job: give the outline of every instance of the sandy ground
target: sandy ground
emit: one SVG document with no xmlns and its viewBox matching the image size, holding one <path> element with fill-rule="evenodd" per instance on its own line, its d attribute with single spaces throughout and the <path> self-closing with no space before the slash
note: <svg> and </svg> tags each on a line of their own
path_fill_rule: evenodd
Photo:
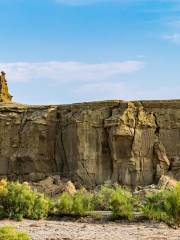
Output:
<svg viewBox="0 0 180 240">
<path fill-rule="evenodd" d="M 0 226 L 11 225 L 15 226 L 19 229 L 29 232 L 29 233 L 33 240 L 95 240 L 93 239 L 102 240 L 180 240 L 180 229 L 173 229 L 163 224 L 151 223 L 147 222 L 141 223 L 132 223 L 122 222 L 116 223 L 112 222 L 108 223 L 85 223 L 74 221 L 49 221 L 45 220 L 37 221 L 33 221 L 25 220 L 21 222 L 17 222 L 6 220 L 0 221 Z"/>
</svg>

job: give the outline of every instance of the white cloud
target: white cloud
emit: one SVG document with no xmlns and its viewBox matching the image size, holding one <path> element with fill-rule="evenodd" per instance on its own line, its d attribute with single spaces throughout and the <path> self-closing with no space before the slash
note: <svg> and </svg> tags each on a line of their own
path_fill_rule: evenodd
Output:
<svg viewBox="0 0 180 240">
<path fill-rule="evenodd" d="M 28 63 L 30 62 L 4 63 L 0 63 L 0 69 L 5 71 L 7 73 L 7 77 L 10 81 L 14 82 L 23 81 L 23 82 L 35 80 L 38 81 L 46 80 L 59 82 L 76 81 L 94 81 L 96 82 L 113 78 L 114 76 L 118 76 L 122 74 L 126 74 L 137 71 L 143 68 L 144 64 L 142 61 L 133 61 L 115 62 L 105 63 L 93 64 L 78 62 L 66 62 L 50 61 L 52 62 Z"/>
<path fill-rule="evenodd" d="M 163 39 L 166 40 L 171 41 L 175 43 L 180 43 L 180 34 L 178 33 L 173 33 L 175 34 L 163 35 Z"/>
</svg>

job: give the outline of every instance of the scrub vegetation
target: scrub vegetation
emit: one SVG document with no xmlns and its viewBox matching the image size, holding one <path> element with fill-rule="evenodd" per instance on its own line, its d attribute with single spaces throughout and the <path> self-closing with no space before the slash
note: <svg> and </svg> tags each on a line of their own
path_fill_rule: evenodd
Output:
<svg viewBox="0 0 180 240">
<path fill-rule="evenodd" d="M 86 216 L 92 211 L 111 211 L 115 219 L 116 218 L 124 218 L 130 220 L 132 220 L 134 216 L 134 212 L 141 212 L 144 217 L 153 220 L 165 222 L 169 225 L 180 225 L 180 183 L 177 183 L 176 187 L 168 190 L 158 190 L 158 192 L 146 194 L 143 199 L 139 199 L 132 194 L 130 190 L 123 188 L 118 185 L 110 186 L 101 186 L 100 189 L 89 192 L 80 189 L 73 194 L 66 192 L 61 193 L 57 198 L 51 199 L 31 188 L 28 183 L 11 182 L 4 180 L 0 180 L 0 218 L 8 218 L 18 220 L 22 220 L 23 218 L 32 219 L 39 219 L 46 218 L 51 215 L 59 216 L 60 217 L 65 215 L 74 216 Z"/>
</svg>

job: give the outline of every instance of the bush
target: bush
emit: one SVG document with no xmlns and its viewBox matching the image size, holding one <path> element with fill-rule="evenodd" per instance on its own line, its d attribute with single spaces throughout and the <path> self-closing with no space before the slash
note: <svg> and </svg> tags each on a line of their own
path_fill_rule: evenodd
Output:
<svg viewBox="0 0 180 240">
<path fill-rule="evenodd" d="M 121 217 L 128 218 L 130 221 L 133 217 L 133 208 L 134 200 L 131 193 L 129 191 L 125 190 L 120 187 L 116 187 L 112 194 L 110 202 L 110 206 L 112 210 L 114 216 L 117 217 Z"/>
<path fill-rule="evenodd" d="M 16 230 L 16 228 L 9 226 L 5 226 L 7 227 L 1 227 L 0 230 L 0 240 L 31 240 L 31 239 L 27 234 Z"/>
<path fill-rule="evenodd" d="M 110 210 L 110 203 L 114 189 L 107 186 L 101 186 L 100 190 L 96 193 L 95 194 L 93 198 L 93 203 L 95 210 Z"/>
<path fill-rule="evenodd" d="M 2 218 L 7 217 L 12 219 L 21 220 L 23 217 L 31 219 L 40 219 L 46 216 L 47 216 L 49 207 L 49 200 L 45 199 L 44 195 L 36 192 L 32 190 L 30 186 L 27 183 L 21 184 L 18 182 L 12 182 L 0 181 L 0 217 Z"/>
<path fill-rule="evenodd" d="M 73 197 L 72 213 L 75 215 L 80 216 L 85 216 L 88 211 L 92 210 L 92 195 L 88 193 L 80 192 L 82 191 L 77 191 L 77 192 Z"/>
<path fill-rule="evenodd" d="M 58 199 L 59 200 L 55 203 L 55 207 L 57 211 L 58 216 L 59 215 L 66 215 L 71 214 L 72 210 L 73 202 L 73 198 L 69 193 L 65 192 L 63 193 L 62 193 Z"/>
<path fill-rule="evenodd" d="M 77 191 L 73 196 L 66 192 L 62 193 L 55 204 L 55 209 L 57 209 L 53 212 L 57 212 L 58 215 L 71 215 L 82 216 L 86 214 L 86 212 L 91 210 L 91 199 L 92 199 L 90 194 L 79 191 Z"/>
<path fill-rule="evenodd" d="M 180 183 L 178 183 L 176 187 L 176 188 L 169 190 L 162 190 L 156 193 L 152 194 L 148 194 L 145 198 L 145 202 L 142 208 L 143 215 L 150 219 L 155 220 L 162 221 L 170 225 L 179 224 L 180 224 Z"/>
</svg>

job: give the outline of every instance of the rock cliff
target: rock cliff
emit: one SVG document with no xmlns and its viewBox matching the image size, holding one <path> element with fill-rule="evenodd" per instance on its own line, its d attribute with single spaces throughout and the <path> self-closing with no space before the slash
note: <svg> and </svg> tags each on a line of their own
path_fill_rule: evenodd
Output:
<svg viewBox="0 0 180 240">
<path fill-rule="evenodd" d="M 180 100 L 174 100 L 170 101 L 136 101 L 132 102 L 118 101 L 110 101 L 53 106 L 29 106 L 11 103 L 7 104 L 3 103 L 0 104 L 0 177 L 8 176 L 11 179 L 38 181 L 43 179 L 50 175 L 59 175 L 82 183 L 89 186 L 92 186 L 103 183 L 108 180 L 115 181 L 131 186 L 146 185 L 157 182 L 160 177 L 165 174 L 180 180 Z"/>
</svg>

